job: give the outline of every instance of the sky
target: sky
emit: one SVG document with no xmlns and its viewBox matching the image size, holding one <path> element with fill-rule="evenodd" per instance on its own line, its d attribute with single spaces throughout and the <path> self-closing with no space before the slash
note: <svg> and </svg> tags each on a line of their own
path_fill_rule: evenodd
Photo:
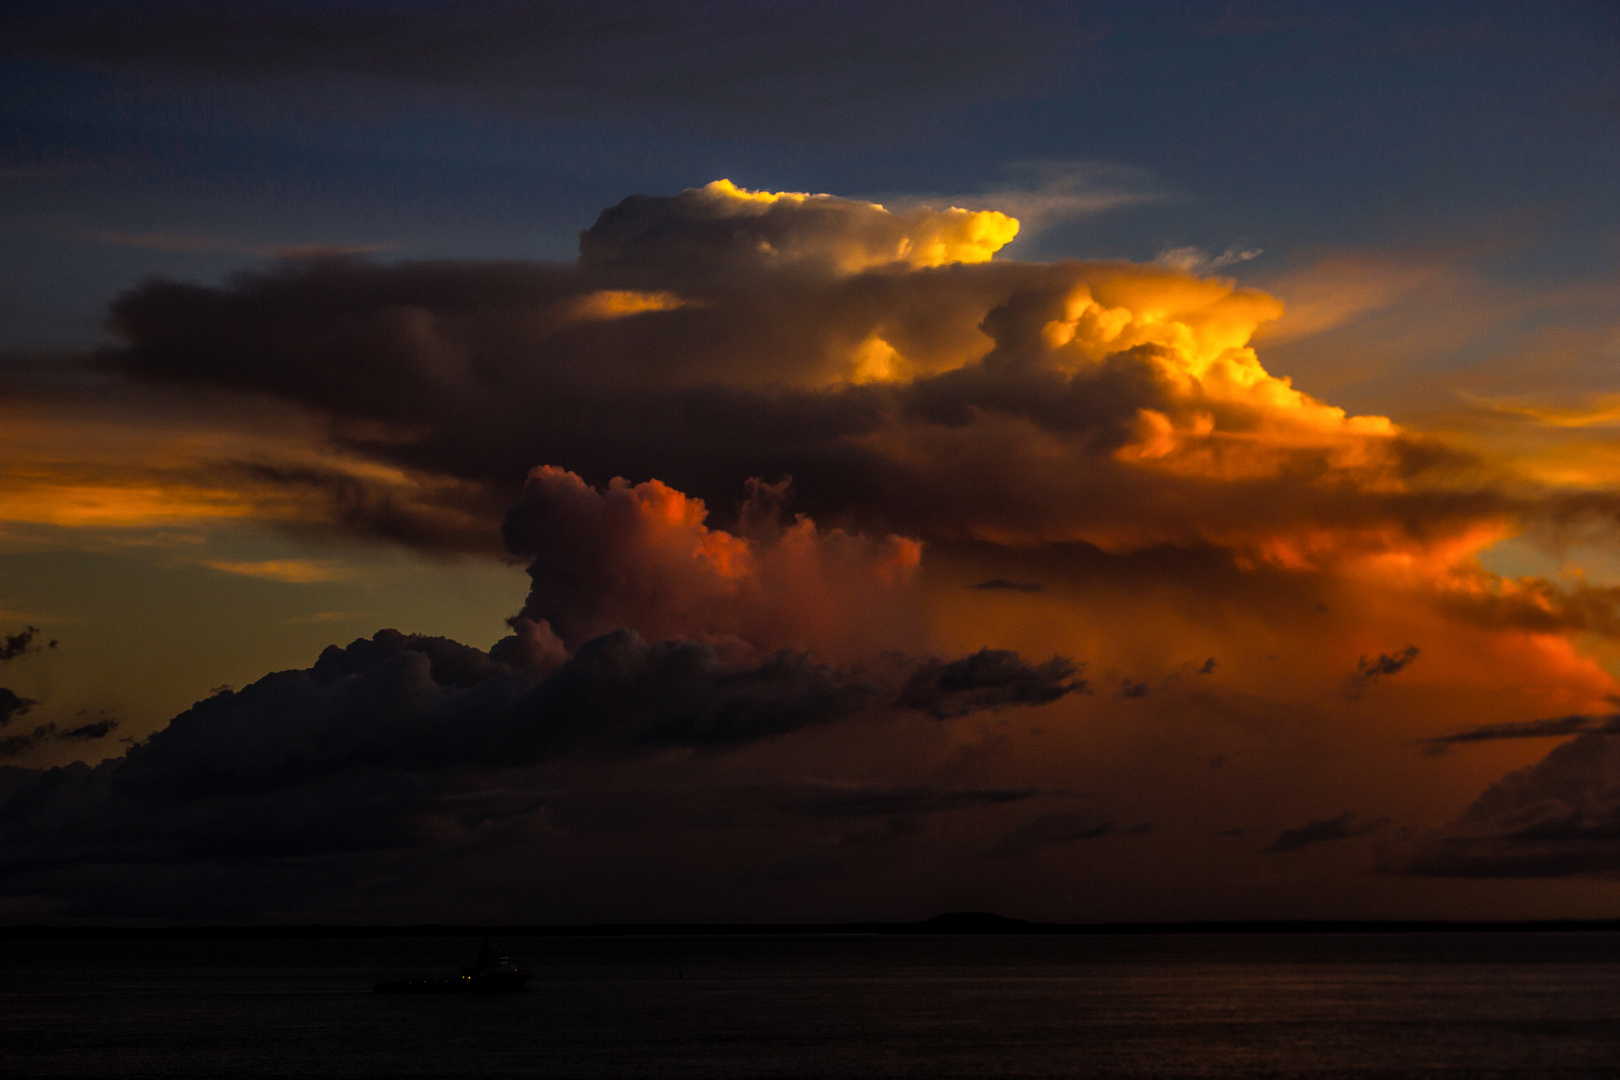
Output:
<svg viewBox="0 0 1620 1080">
<path fill-rule="evenodd" d="M 745 922 L 915 919 L 963 909 L 1054 921 L 1316 918 L 1517 919 L 1615 917 L 1620 898 L 1620 15 L 1607 3 L 368 3 L 24 3 L 0 16 L 0 912 L 6 922 Z"/>
</svg>

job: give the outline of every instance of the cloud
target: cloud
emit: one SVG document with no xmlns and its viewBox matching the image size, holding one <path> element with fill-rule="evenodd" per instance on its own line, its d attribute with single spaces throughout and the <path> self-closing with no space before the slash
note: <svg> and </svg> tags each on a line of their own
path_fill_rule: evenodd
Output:
<svg viewBox="0 0 1620 1080">
<path fill-rule="evenodd" d="M 878 730 L 918 711 L 940 720 L 1055 701 L 1083 685 L 1066 659 L 1031 665 L 1014 651 L 985 649 L 958 659 L 911 659 L 902 651 L 915 627 L 909 588 L 922 548 L 915 540 L 825 528 L 789 511 L 790 481 L 750 482 L 733 531 L 712 528 L 704 503 L 657 480 L 592 487 L 567 469 L 536 467 L 505 521 L 509 552 L 530 561 L 531 589 L 507 636 L 486 652 L 445 638 L 386 631 L 325 650 L 309 668 L 274 672 L 236 691 L 223 686 L 117 757 L 94 767 L 6 771 L 0 789 L 0 892 L 38 892 L 71 904 L 91 902 L 83 882 L 110 865 L 131 878 L 179 866 L 199 875 L 221 860 L 354 859 L 413 851 L 420 858 L 458 858 L 471 832 L 510 820 L 530 829 L 582 813 L 592 777 L 643 767 L 677 777 L 737 754 L 838 726 Z M 889 846 L 940 813 L 989 812 L 1038 794 L 1030 788 L 925 783 L 814 785 L 777 781 L 743 802 L 777 821 L 889 820 L 879 835 L 849 834 L 840 844 Z M 119 723 L 104 716 L 9 736 L 0 752 L 13 757 L 53 742 L 82 743 L 107 737 Z M 701 830 L 736 827 L 741 804 L 703 810 L 700 802 L 657 812 Z M 656 793 L 637 787 L 618 817 L 641 820 L 659 803 Z M 532 839 L 516 835 L 494 843 L 521 853 Z M 809 871 L 784 865 L 768 873 L 785 880 Z M 108 899 L 109 910 L 130 910 L 128 897 Z"/>
<path fill-rule="evenodd" d="M 1561 407 L 1542 405 L 1463 394 L 1465 398 L 1477 406 L 1502 414 L 1557 428 L 1576 428 L 1605 427 L 1620 424 L 1620 397 L 1610 394 L 1595 395 L 1580 407 Z"/>
<path fill-rule="evenodd" d="M 1512 773 L 1491 785 L 1456 821 L 1425 836 L 1406 853 L 1386 858 L 1384 870 L 1405 875 L 1474 878 L 1547 878 L 1610 875 L 1620 871 L 1620 739 L 1599 731 L 1588 731 L 1554 748 L 1539 762 Z"/>
<path fill-rule="evenodd" d="M 0 737 L 0 758 L 17 757 L 48 741 L 55 733 L 55 724 L 47 723 L 37 726 L 30 732 Z"/>
<path fill-rule="evenodd" d="M 1145 170 L 1109 161 L 1034 161 L 1013 163 L 1003 168 L 1011 182 L 980 194 L 951 196 L 950 203 L 1000 211 L 1018 220 L 1025 237 L 1066 222 L 1145 203 L 1162 201 L 1170 197 L 1160 183 Z"/>
<path fill-rule="evenodd" d="M 1229 248 L 1219 256 L 1214 256 L 1196 247 L 1184 246 L 1164 249 L 1154 260 L 1159 264 L 1186 273 L 1209 273 L 1237 263 L 1249 261 L 1263 254 L 1263 249 L 1240 250 L 1236 248 Z"/>
<path fill-rule="evenodd" d="M 1620 731 L 1620 714 L 1601 715 L 1572 714 L 1564 716 L 1526 721 L 1503 722 L 1477 726 L 1447 735 L 1429 738 L 1419 741 L 1433 754 L 1441 753 L 1451 745 L 1507 740 L 1565 737 L 1593 731 L 1608 733 Z"/>
<path fill-rule="evenodd" d="M 1331 256 L 1312 266 L 1287 274 L 1275 281 L 1272 288 L 1287 302 L 1287 313 L 1279 320 L 1261 330 L 1267 343 L 1280 343 L 1309 338 L 1384 314 L 1421 295 L 1444 277 L 1444 271 L 1432 258 L 1398 259 L 1355 253 L 1344 253 Z"/>
<path fill-rule="evenodd" d="M 27 714 L 37 702 L 29 699 L 19 697 L 14 691 L 0 686 L 0 727 L 9 724 L 15 717 Z"/>
<path fill-rule="evenodd" d="M 749 661 L 728 660 L 713 646 L 692 640 L 650 642 L 623 628 L 590 640 L 547 673 L 501 661 L 513 648 L 486 653 L 447 639 L 387 631 L 324 651 L 312 667 L 270 674 L 236 692 L 225 688 L 176 717 L 162 730 L 94 769 L 12 770 L 0 795 L 0 882 L 43 865 L 70 867 L 107 861 L 184 860 L 199 864 L 215 859 L 433 847 L 446 814 L 488 815 L 490 779 L 562 762 L 599 766 L 693 753 L 714 755 L 880 710 L 894 695 L 893 676 L 836 667 L 787 649 Z M 921 788 L 816 788 L 782 796 L 775 804 L 784 812 L 815 817 L 910 815 L 1019 801 L 1034 794 L 1021 789 L 954 790 Z M 83 740 L 104 737 L 117 723 L 105 718 L 61 733 L 51 724 L 7 740 L 3 752 L 13 756 L 48 739 Z M 1020 692 L 1004 678 L 986 694 L 946 692 L 952 716 L 995 707 Z M 512 802 L 526 814 L 548 801 L 520 779 Z M 1007 653 L 997 664 L 1017 678 L 1034 670 Z"/>
<path fill-rule="evenodd" d="M 36 640 L 40 633 L 37 627 L 29 626 L 16 634 L 0 635 L 0 664 L 39 650 Z M 14 718 L 28 714 L 38 702 L 21 696 L 9 688 L 0 687 L 0 728 L 8 726 Z M 0 739 L 0 757 L 17 756 L 48 737 L 53 729 L 47 724 L 28 734 L 8 735 Z M 57 647 L 57 641 L 51 640 L 47 647 L 53 649 Z"/>
<path fill-rule="evenodd" d="M 1039 582 L 1020 582 L 1002 578 L 995 578 L 965 586 L 965 588 L 983 591 L 1001 591 L 1031 593 L 1043 591 Z"/>
<path fill-rule="evenodd" d="M 1016 545 L 1083 542 L 1120 552 L 1168 544 L 1226 548 L 1242 559 L 1309 566 L 1346 556 L 1431 547 L 1499 523 L 1514 507 L 1505 491 L 1457 489 L 1456 476 L 1474 464 L 1377 417 L 1349 417 L 1265 371 L 1247 342 L 1281 307 L 1261 293 L 1160 268 L 1104 264 L 983 261 L 1012 233 L 1005 219 L 962 211 L 894 213 L 869 203 L 803 194 L 751 192 L 718 183 L 670 197 L 637 196 L 608 211 L 583 235 L 576 265 L 368 263 L 350 260 L 292 261 L 218 288 L 151 283 L 115 303 L 112 325 L 127 343 L 102 354 L 101 364 L 141 383 L 202 386 L 275 398 L 322 415 L 343 454 L 376 462 L 375 475 L 246 461 L 252 483 L 282 487 L 298 521 L 326 498 L 328 527 L 435 549 L 475 545 L 478 520 L 535 460 L 554 462 L 599 485 L 616 476 L 655 477 L 718 506 L 752 477 L 793 475 L 796 499 L 809 516 L 932 541 L 969 539 Z M 585 317 L 586 297 L 663 296 L 614 318 Z"/>
<path fill-rule="evenodd" d="M 296 616 L 291 616 L 281 620 L 283 625 L 311 625 L 336 622 L 349 622 L 367 618 L 369 613 L 350 611 L 322 611 Z"/>
<path fill-rule="evenodd" d="M 55 732 L 54 737 L 57 741 L 92 741 L 104 738 L 119 726 L 120 720 L 104 716 L 98 719 L 74 727 Z"/>
<path fill-rule="evenodd" d="M 37 651 L 38 647 L 35 643 L 40 631 L 36 626 L 28 626 L 24 630 L 14 634 L 0 635 L 0 662 L 9 661 L 31 651 Z M 55 648 L 58 642 L 51 640 L 47 647 Z"/>
<path fill-rule="evenodd" d="M 1019 825 L 982 854 L 985 858 L 996 859 L 1020 858 L 1041 849 L 1072 844 L 1079 841 L 1121 836 L 1145 835 L 1153 831 L 1154 825 L 1149 821 L 1121 828 L 1113 819 L 1092 817 L 1066 812 L 1055 812 L 1036 817 Z"/>
<path fill-rule="evenodd" d="M 0 518 L 69 535 L 182 524 L 207 529 L 267 524 L 309 535 L 522 562 L 531 582 L 506 636 L 486 651 L 426 637 L 364 638 L 315 663 L 200 702 L 118 761 L 89 770 L 7 775 L 32 793 L 8 821 L 20 866 L 5 887 L 119 910 L 118 896 L 76 884 L 113 865 L 139 866 L 152 898 L 197 895 L 182 878 L 228 857 L 333 859 L 327 882 L 432 868 L 549 867 L 606 895 L 664 896 L 660 873 L 713 877 L 687 896 L 760 895 L 766 881 L 864 896 L 861 874 L 896 884 L 913 854 L 944 896 L 957 871 L 1041 813 L 982 793 L 1100 789 L 1124 776 L 1150 795 L 1197 793 L 1218 820 L 1251 820 L 1285 851 L 1374 827 L 1356 816 L 1306 824 L 1329 776 L 1397 786 L 1403 812 L 1443 796 L 1387 769 L 1415 769 L 1412 720 L 1339 703 L 1411 665 L 1416 647 L 1342 666 L 1370 643 L 1424 640 L 1425 731 L 1458 731 L 1512 716 L 1597 716 L 1615 687 L 1580 635 L 1620 635 L 1612 586 L 1493 574 L 1478 559 L 1493 542 L 1539 528 L 1609 534 L 1620 506 L 1605 486 L 1560 488 L 1380 416 L 1352 416 L 1267 368 L 1253 342 L 1283 309 L 1274 296 L 1161 265 L 1008 259 L 1006 219 L 720 184 L 622 201 L 585 230 L 575 263 L 290 259 L 208 285 L 151 281 L 114 302 L 111 344 L 64 375 L 22 375 L 0 401 Z M 1084 815 L 1031 827 L 1002 849 L 1039 853 L 1113 820 Z M 1175 821 L 1152 844 L 1208 830 Z"/>
<path fill-rule="evenodd" d="M 776 805 L 787 812 L 815 817 L 850 818 L 912 816 L 950 811 L 984 805 L 999 805 L 1021 802 L 1041 794 L 1034 789 L 943 789 L 926 786 L 914 787 L 893 787 L 866 785 L 837 785 L 827 784 L 799 791 L 780 798 Z"/>
<path fill-rule="evenodd" d="M 1409 646 L 1392 655 L 1380 653 L 1376 658 L 1361 657 L 1358 661 L 1357 670 L 1346 678 L 1344 696 L 1350 700 L 1358 700 L 1369 686 L 1380 679 L 1400 672 L 1416 659 L 1421 651 L 1415 646 Z"/>
<path fill-rule="evenodd" d="M 896 707 L 919 711 L 937 719 L 948 719 L 979 711 L 1049 703 L 1085 687 L 1085 680 L 1075 678 L 1077 668 L 1072 661 L 1059 656 L 1038 665 L 1031 665 L 1014 652 L 984 648 L 967 657 L 948 662 L 931 660 L 909 676 L 895 701 Z"/>
<path fill-rule="evenodd" d="M 1543 633 L 1595 633 L 1613 636 L 1620 632 L 1620 614 L 1616 614 L 1620 598 L 1620 587 L 1588 584 L 1584 581 L 1556 582 L 1530 577 L 1513 579 L 1473 571 L 1456 574 L 1452 587 L 1435 599 L 1440 608 L 1459 619 L 1490 628 L 1514 628 Z"/>
<path fill-rule="evenodd" d="M 581 235 L 580 258 L 582 266 L 635 273 L 727 275 L 761 269 L 849 274 L 880 267 L 934 268 L 957 263 L 984 263 L 1018 234 L 1019 221 L 1000 212 L 920 207 L 895 214 L 878 205 L 821 194 L 747 191 L 724 179 L 674 196 L 634 196 L 603 212 L 594 225 Z"/>
<path fill-rule="evenodd" d="M 1355 813 L 1348 811 L 1334 818 L 1315 820 L 1298 827 L 1284 830 L 1270 846 L 1264 850 L 1268 853 L 1292 853 L 1312 845 L 1366 836 L 1378 830 L 1387 822 L 1386 818 L 1358 821 Z"/>
<path fill-rule="evenodd" d="M 227 573 L 287 583 L 302 584 L 343 580 L 348 575 L 344 569 L 327 562 L 312 560 L 279 559 L 254 561 L 205 560 L 203 565 Z"/>
<path fill-rule="evenodd" d="M 87 742 L 104 738 L 119 726 L 119 721 L 113 717 L 102 716 L 98 719 L 67 729 L 60 729 L 53 721 L 38 725 L 29 732 L 0 737 L 0 758 L 16 757 L 48 742 L 66 743 Z M 16 696 L 0 687 L 0 713 L 4 713 L 7 695 Z M 23 700 L 21 710 L 14 710 L 11 715 L 20 715 L 37 703 Z M 0 724 L 9 723 L 9 715 Z"/>
<path fill-rule="evenodd" d="M 852 673 L 842 673 L 813 661 L 807 654 L 782 650 L 755 667 L 738 669 L 720 662 L 711 649 L 690 643 L 665 643 L 640 656 L 635 637 L 625 630 L 593 641 L 538 688 L 532 707 L 544 714 L 567 716 L 576 738 L 592 751 L 611 726 L 632 722 L 632 729 L 607 736 L 613 746 L 719 748 L 790 732 L 806 726 L 847 718 L 871 705 L 877 696 L 875 690 Z M 635 681 L 623 690 L 616 681 L 628 675 Z"/>
<path fill-rule="evenodd" d="M 860 644 L 875 631 L 894 646 L 905 610 L 904 590 L 921 557 L 921 544 L 892 534 L 880 539 L 836 530 L 824 531 L 803 515 L 784 527 L 777 511 L 789 488 L 753 482 L 742 514 L 743 536 L 706 526 L 707 506 L 654 479 L 635 485 L 617 477 L 600 491 L 567 470 L 545 465 L 530 472 L 522 498 L 508 513 L 502 532 L 511 553 L 530 559 L 531 590 L 520 617 L 550 625 L 570 648 L 615 627 L 632 627 L 655 639 L 706 633 L 733 636 L 758 646 Z M 857 617 L 864 630 L 849 627 Z"/>
<path fill-rule="evenodd" d="M 82 369 L 71 380 L 72 364 L 56 364 L 55 384 L 25 371 L 22 390 L 0 399 L 0 533 L 24 539 L 41 535 L 68 546 L 127 545 L 162 530 L 219 528 L 243 522 L 270 521 L 295 531 L 364 536 L 431 550 L 501 552 L 495 527 L 510 498 L 449 478 L 382 464 L 323 445 L 303 411 L 257 398 L 112 385 Z"/>
</svg>

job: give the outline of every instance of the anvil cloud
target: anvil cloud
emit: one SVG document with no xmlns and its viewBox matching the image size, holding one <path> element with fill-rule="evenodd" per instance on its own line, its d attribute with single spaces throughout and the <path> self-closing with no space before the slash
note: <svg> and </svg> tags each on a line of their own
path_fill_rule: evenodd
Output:
<svg viewBox="0 0 1620 1080">
<path fill-rule="evenodd" d="M 1424 549 L 1498 523 L 1513 508 L 1506 493 L 1470 481 L 1472 462 L 1379 417 L 1351 417 L 1266 372 L 1248 342 L 1282 307 L 1271 296 L 1156 266 L 991 261 L 1018 224 L 993 210 L 891 213 L 876 205 L 822 196 L 757 194 L 719 182 L 672 197 L 629 198 L 584 232 L 576 265 L 449 263 L 379 265 L 344 259 L 301 261 L 242 275 L 224 289 L 155 282 L 117 300 L 110 326 L 126 342 L 99 357 L 102 366 L 141 383 L 210 387 L 283 400 L 324 419 L 334 447 L 374 464 L 368 472 L 262 460 L 237 462 L 243 478 L 291 493 L 289 514 L 427 547 L 478 549 L 493 533 L 466 520 L 481 504 L 492 521 L 506 506 L 513 479 L 540 462 L 570 469 L 592 481 L 653 478 L 716 505 L 735 499 L 749 479 L 793 476 L 796 502 L 813 516 L 921 537 L 979 539 L 1010 546 L 1081 541 L 1112 550 L 1210 544 L 1274 563 L 1304 565 L 1346 553 Z"/>
</svg>

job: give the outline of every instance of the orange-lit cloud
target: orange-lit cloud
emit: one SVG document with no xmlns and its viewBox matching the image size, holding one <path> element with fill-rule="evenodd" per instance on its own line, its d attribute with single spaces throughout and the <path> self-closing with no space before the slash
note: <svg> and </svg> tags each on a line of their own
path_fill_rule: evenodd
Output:
<svg viewBox="0 0 1620 1080">
<path fill-rule="evenodd" d="M 697 243 L 709 248 L 708 254 L 775 269 L 800 267 L 846 274 L 889 265 L 922 268 L 985 262 L 1018 235 L 1019 221 L 995 210 L 971 211 L 952 206 L 939 211 L 925 206 L 896 214 L 879 205 L 812 193 L 750 191 L 723 179 L 675 197 L 680 232 L 663 226 L 670 216 L 658 200 L 629 200 L 605 214 L 582 243 L 582 257 L 590 262 L 633 265 L 637 260 L 656 260 L 683 245 Z"/>
<path fill-rule="evenodd" d="M 260 521 L 316 530 L 329 529 L 336 504 L 347 504 L 345 532 L 368 520 L 383 531 L 419 532 L 424 539 L 439 530 L 476 532 L 465 538 L 489 551 L 498 550 L 481 518 L 502 503 L 479 508 L 480 493 L 465 484 L 330 450 L 310 427 L 296 418 L 258 415 L 254 409 L 183 410 L 166 417 L 98 398 L 79 404 L 61 399 L 21 399 L 0 403 L 0 534 L 15 544 L 131 543 L 154 531 Z"/>
<path fill-rule="evenodd" d="M 1492 572 L 1483 560 L 1501 544 L 1569 535 L 1612 544 L 1620 457 L 1593 442 L 1613 402 L 1560 411 L 1518 394 L 1485 395 L 1487 423 L 1555 429 L 1566 442 L 1507 446 L 1336 403 L 1293 382 L 1269 358 L 1390 317 L 1451 275 L 1428 264 L 1381 276 L 1361 263 L 1326 264 L 1290 285 L 1299 303 L 1171 266 L 1096 262 L 1023 263 L 998 256 L 1018 223 L 988 210 L 903 210 L 817 194 L 753 192 L 722 181 L 672 196 L 628 198 L 583 232 L 578 263 L 379 263 L 327 258 L 281 262 L 212 287 L 153 282 L 118 299 L 97 375 L 151 396 L 202 394 L 218 408 L 132 416 L 108 395 L 17 400 L 0 482 L 0 519 L 70 532 L 237 519 L 448 554 L 498 555 L 527 562 L 532 589 L 510 606 L 512 634 L 486 652 L 436 638 L 366 638 L 166 728 L 164 768 L 194 779 L 235 750 L 205 744 L 204 712 L 256 738 L 392 785 L 390 768 L 426 781 L 381 793 L 353 842 L 450 849 L 498 818 L 522 823 L 504 843 L 564 859 L 569 830 L 596 829 L 631 862 L 649 851 L 645 820 L 668 824 L 707 872 L 794 901 L 758 881 L 850 882 L 913 858 L 941 883 L 990 858 L 1000 869 L 987 906 L 1033 882 L 1070 896 L 1097 864 L 1127 883 L 1172 862 L 1196 893 L 1353 907 L 1375 893 L 1341 888 L 1383 866 L 1404 883 L 1486 864 L 1441 858 L 1452 838 L 1499 839 L 1527 794 L 1502 810 L 1467 811 L 1482 790 L 1545 752 L 1529 736 L 1446 740 L 1460 732 L 1606 714 L 1620 656 L 1620 591 L 1599 581 Z M 486 799 L 435 770 L 438 749 L 472 772 L 516 769 L 511 806 L 474 822 L 434 800 Z M 360 789 L 276 772 L 267 793 L 331 821 Z M 328 559 L 207 556 L 216 569 L 312 586 L 338 565 Z M 777 823 L 791 851 L 737 831 L 750 814 Z M 313 702 L 323 719 L 288 735 L 278 724 Z M 396 694 L 397 712 L 376 712 L 359 687 Z M 618 803 L 596 791 L 592 767 L 623 787 Z M 1428 836 L 1399 859 L 1374 849 Z M 131 776 L 163 755 L 131 756 Z M 1608 738 L 1578 724 L 1565 737 Z"/>
<path fill-rule="evenodd" d="M 1620 398 L 1613 395 L 1601 395 L 1579 407 L 1562 407 L 1522 402 L 1471 397 L 1472 402 L 1489 410 L 1558 428 L 1606 427 L 1620 423 Z"/>
<path fill-rule="evenodd" d="M 920 561 L 922 544 L 899 536 L 875 538 L 819 528 L 806 516 L 784 525 L 777 518 L 785 488 L 756 483 L 742 515 L 742 536 L 708 527 L 706 505 L 654 479 L 633 485 L 617 477 L 601 492 L 566 470 L 546 465 L 530 472 L 522 497 L 507 516 L 503 533 L 512 552 L 530 560 L 531 591 L 521 617 L 550 624 L 571 648 L 618 627 L 629 627 L 652 639 L 710 636 L 735 639 L 761 649 L 814 647 L 826 655 L 858 656 L 915 644 L 918 634 L 907 618 L 914 605 L 905 590 Z"/>
<path fill-rule="evenodd" d="M 248 561 L 211 559 L 204 561 L 202 565 L 222 572 L 286 583 L 299 584 L 336 581 L 341 580 L 348 575 L 344 568 L 322 560 L 279 559 Z"/>
</svg>

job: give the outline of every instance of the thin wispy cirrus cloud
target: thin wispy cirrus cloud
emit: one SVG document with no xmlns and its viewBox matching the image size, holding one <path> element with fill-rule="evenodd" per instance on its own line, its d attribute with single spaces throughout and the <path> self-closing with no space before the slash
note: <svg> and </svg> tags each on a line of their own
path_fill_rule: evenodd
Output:
<svg viewBox="0 0 1620 1080">
<path fill-rule="evenodd" d="M 874 201 L 895 208 L 960 206 L 968 209 L 999 211 L 1019 221 L 1019 239 L 1026 242 L 1055 227 L 1177 197 L 1147 170 L 1121 163 L 1106 161 L 1016 161 L 1001 166 L 1003 181 L 980 192 L 933 195 L 910 193 L 880 193 L 872 196 Z"/>
<path fill-rule="evenodd" d="M 1172 199 L 1176 195 L 1148 171 L 1122 163 L 1103 161 L 1032 161 L 1011 163 L 1001 168 L 1007 182 L 969 201 L 984 208 L 997 209 L 1017 218 L 1031 235 L 1051 226 L 1144 204 Z"/>
<path fill-rule="evenodd" d="M 1256 248 L 1244 250 L 1231 246 L 1218 255 L 1213 255 L 1201 249 L 1190 246 L 1166 248 L 1157 255 L 1154 262 L 1190 273 L 1210 273 L 1229 266 L 1253 260 L 1263 254 L 1263 249 Z"/>
</svg>

